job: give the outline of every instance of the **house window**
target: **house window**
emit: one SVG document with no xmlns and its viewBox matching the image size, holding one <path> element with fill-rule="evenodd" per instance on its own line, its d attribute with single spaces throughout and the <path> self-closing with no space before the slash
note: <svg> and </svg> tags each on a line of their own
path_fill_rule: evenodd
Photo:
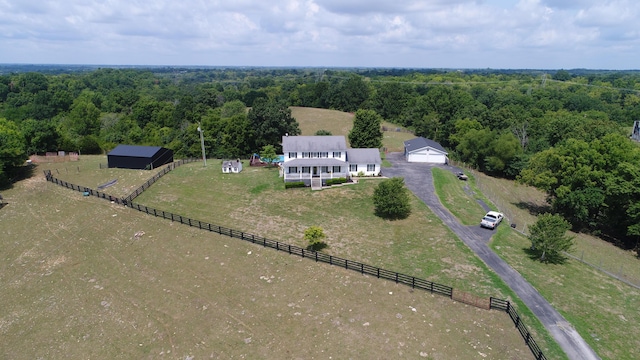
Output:
<svg viewBox="0 0 640 360">
<path fill-rule="evenodd" d="M 291 159 L 297 158 L 297 152 L 290 152 L 289 154 L 289 158 L 293 158 Z"/>
<path fill-rule="evenodd" d="M 357 164 L 350 164 L 349 167 L 349 171 L 353 172 L 357 172 Z"/>
<path fill-rule="evenodd" d="M 321 166 L 321 173 L 328 173 L 329 171 L 329 170 L 328 166 Z"/>
<path fill-rule="evenodd" d="M 333 152 L 333 158 L 341 158 L 341 152 Z"/>
<path fill-rule="evenodd" d="M 317 152 L 312 152 L 310 157 L 313 158 L 317 158 L 319 157 L 319 153 Z"/>
<path fill-rule="evenodd" d="M 302 167 L 302 173 L 308 173 L 312 172 L 309 170 L 311 170 L 309 166 L 306 166 Z"/>
<path fill-rule="evenodd" d="M 328 152 L 320 152 L 319 155 L 320 158 L 328 158 Z"/>
<path fill-rule="evenodd" d="M 295 167 L 289 167 L 288 170 L 289 168 L 288 173 L 290 174 L 294 173 L 298 173 L 298 168 L 294 166 Z"/>
<path fill-rule="evenodd" d="M 367 164 L 367 171 L 370 172 L 374 172 L 376 169 L 376 165 L 374 164 Z"/>
<path fill-rule="evenodd" d="M 340 173 L 341 171 L 341 167 L 339 166 L 333 166 L 332 168 L 332 172 L 335 173 Z"/>
</svg>

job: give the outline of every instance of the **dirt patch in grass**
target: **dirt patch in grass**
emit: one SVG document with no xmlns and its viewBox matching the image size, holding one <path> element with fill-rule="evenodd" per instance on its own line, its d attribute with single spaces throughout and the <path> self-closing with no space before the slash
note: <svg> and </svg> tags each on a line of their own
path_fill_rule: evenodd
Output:
<svg viewBox="0 0 640 360">
<path fill-rule="evenodd" d="M 459 358 L 523 359 L 533 358 L 505 313 L 478 309 L 392 283 L 278 252 L 238 240 L 209 233 L 148 215 L 48 183 L 39 177 L 37 187 L 31 188 L 19 184 L 6 192 L 14 201 L 0 211 L 0 236 L 3 260 L 0 264 L 0 357 L 13 359 L 124 358 L 148 359 L 221 358 L 425 358 L 436 359 Z"/>
</svg>

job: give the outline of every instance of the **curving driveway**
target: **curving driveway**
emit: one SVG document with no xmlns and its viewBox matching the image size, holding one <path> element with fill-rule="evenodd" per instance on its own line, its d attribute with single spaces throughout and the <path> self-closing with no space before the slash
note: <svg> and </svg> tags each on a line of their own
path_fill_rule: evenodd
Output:
<svg viewBox="0 0 640 360">
<path fill-rule="evenodd" d="M 403 177 L 407 188 L 427 204 L 434 213 L 479 257 L 497 274 L 501 277 L 540 320 L 570 359 L 582 360 L 599 359 L 597 355 L 572 326 L 538 293 L 536 289 L 486 245 L 494 232 L 475 226 L 464 226 L 441 204 L 434 190 L 431 168 L 436 165 L 446 169 L 456 169 L 449 166 L 418 163 L 407 163 L 402 153 L 389 153 L 386 158 L 393 164 L 392 168 L 383 168 L 383 175 L 387 177 Z"/>
</svg>

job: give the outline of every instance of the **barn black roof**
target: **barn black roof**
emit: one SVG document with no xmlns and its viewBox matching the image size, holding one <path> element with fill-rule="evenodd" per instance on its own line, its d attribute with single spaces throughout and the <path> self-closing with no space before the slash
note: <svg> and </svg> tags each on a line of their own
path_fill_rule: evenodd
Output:
<svg viewBox="0 0 640 360">
<path fill-rule="evenodd" d="M 107 154 L 113 156 L 119 156 L 142 157 L 149 158 L 153 157 L 156 153 L 162 149 L 162 147 L 156 146 L 150 146 L 128 145 L 119 145 Z"/>
</svg>

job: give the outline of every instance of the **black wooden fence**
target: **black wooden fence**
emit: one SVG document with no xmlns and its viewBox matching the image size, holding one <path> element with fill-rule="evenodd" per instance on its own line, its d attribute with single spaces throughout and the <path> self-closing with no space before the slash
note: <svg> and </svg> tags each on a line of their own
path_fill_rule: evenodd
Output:
<svg viewBox="0 0 640 360">
<path fill-rule="evenodd" d="M 546 357 L 533 338 L 531 334 L 525 325 L 517 312 L 508 300 L 500 299 L 490 297 L 490 309 L 494 309 L 501 310 L 507 312 L 510 317 L 523 338 L 526 344 L 529 348 L 537 360 L 546 360 Z"/>
<path fill-rule="evenodd" d="M 256 235 L 188 218 L 182 216 L 133 203 L 127 203 L 127 206 L 145 213 L 184 224 L 204 230 L 236 238 L 253 243 L 306 258 L 351 270 L 364 274 L 370 275 L 389 280 L 416 288 L 451 297 L 453 288 L 409 275 L 383 269 L 377 267 L 312 250 L 303 248 L 269 239 Z"/>
<path fill-rule="evenodd" d="M 182 160 L 176 161 L 170 164 L 160 171 L 141 186 L 135 190 L 128 196 L 122 199 L 127 203 L 130 202 L 137 197 L 159 179 L 169 172 L 178 167 L 186 163 L 195 162 L 201 159 L 184 159 Z"/>
<path fill-rule="evenodd" d="M 45 170 L 44 173 L 47 180 L 55 184 L 77 191 L 85 193 L 88 195 L 95 196 L 120 204 L 124 204 L 122 199 L 90 188 L 66 182 L 53 177 L 50 170 Z"/>
<path fill-rule="evenodd" d="M 276 241 L 252 234 L 203 222 L 131 202 L 152 184 L 168 172 L 185 163 L 196 161 L 198 159 L 188 159 L 172 163 L 127 197 L 122 199 L 85 187 L 69 183 L 53 177 L 50 170 L 44 170 L 46 179 L 51 182 L 79 192 L 116 202 L 153 216 L 160 217 L 194 227 L 267 247 L 293 255 L 299 256 L 335 266 L 384 279 L 452 298 L 453 294 L 453 288 L 448 286 L 436 283 L 423 279 L 350 260 Z M 491 297 L 489 308 L 507 312 L 529 348 L 537 360 L 548 360 L 545 356 L 526 327 L 518 314 L 509 301 Z"/>
</svg>

